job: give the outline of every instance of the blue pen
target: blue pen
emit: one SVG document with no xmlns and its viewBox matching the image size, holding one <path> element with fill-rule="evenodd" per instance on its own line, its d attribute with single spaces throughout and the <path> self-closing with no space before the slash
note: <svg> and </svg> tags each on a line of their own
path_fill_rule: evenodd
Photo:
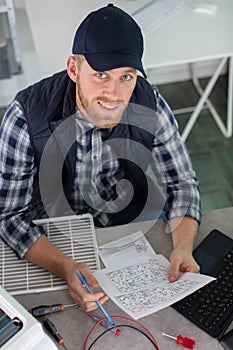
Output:
<svg viewBox="0 0 233 350">
<path fill-rule="evenodd" d="M 93 293 L 93 289 L 89 286 L 86 280 L 79 270 L 76 270 L 76 273 L 79 278 L 81 282 L 85 287 L 89 293 Z M 116 327 L 114 322 L 110 316 L 104 308 L 102 304 L 97 299 L 96 303 L 106 317 L 108 321 L 112 324 L 113 327 Z"/>
</svg>

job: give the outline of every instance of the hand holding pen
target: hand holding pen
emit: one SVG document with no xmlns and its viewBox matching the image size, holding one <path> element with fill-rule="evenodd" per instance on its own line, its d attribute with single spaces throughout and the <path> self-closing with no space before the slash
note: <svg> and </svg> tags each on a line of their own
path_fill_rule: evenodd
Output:
<svg viewBox="0 0 233 350">
<path fill-rule="evenodd" d="M 115 324 L 113 320 L 109 314 L 107 312 L 103 306 L 100 302 L 101 301 L 97 300 L 95 301 L 97 305 L 103 313 L 106 318 L 113 327 L 115 327 Z M 92 294 L 93 293 L 93 289 L 89 286 L 86 280 L 79 270 L 76 270 L 76 273 L 84 287 L 86 288 L 88 292 Z"/>
<path fill-rule="evenodd" d="M 82 309 L 88 312 L 96 309 L 97 307 L 96 300 L 99 300 L 103 304 L 108 300 L 108 296 L 102 291 L 98 291 L 93 293 L 89 293 L 86 288 L 83 288 L 83 284 L 81 283 L 79 278 L 77 278 L 76 270 L 79 270 L 85 278 L 88 283 L 90 287 L 94 289 L 98 287 L 98 282 L 87 265 L 83 263 L 75 263 L 70 267 L 68 275 L 66 279 L 69 290 L 70 295 L 74 302 L 78 304 Z"/>
</svg>

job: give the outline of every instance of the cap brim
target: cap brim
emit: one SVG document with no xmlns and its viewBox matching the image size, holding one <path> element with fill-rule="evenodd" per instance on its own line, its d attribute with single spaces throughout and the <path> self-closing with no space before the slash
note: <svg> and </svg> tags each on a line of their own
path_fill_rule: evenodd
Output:
<svg viewBox="0 0 233 350">
<path fill-rule="evenodd" d="M 147 78 L 147 76 L 144 70 L 140 59 L 139 58 L 129 54 L 123 53 L 85 53 L 84 55 L 89 65 L 96 71 L 106 71 L 122 67 L 130 67 L 134 68 L 138 70 L 142 73 L 145 78 Z"/>
</svg>

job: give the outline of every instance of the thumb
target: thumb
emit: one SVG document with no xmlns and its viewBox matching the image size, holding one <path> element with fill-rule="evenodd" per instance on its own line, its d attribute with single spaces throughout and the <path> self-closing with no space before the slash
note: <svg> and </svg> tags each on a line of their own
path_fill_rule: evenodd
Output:
<svg viewBox="0 0 233 350">
<path fill-rule="evenodd" d="M 172 282 L 176 281 L 178 279 L 179 273 L 180 263 L 176 260 L 177 261 L 172 261 L 170 267 L 168 277 L 169 281 Z"/>
</svg>

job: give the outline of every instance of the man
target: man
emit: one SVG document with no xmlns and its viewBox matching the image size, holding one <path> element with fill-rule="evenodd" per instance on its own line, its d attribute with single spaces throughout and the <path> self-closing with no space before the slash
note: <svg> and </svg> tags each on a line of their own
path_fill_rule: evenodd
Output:
<svg viewBox="0 0 233 350">
<path fill-rule="evenodd" d="M 109 298 L 102 292 L 90 294 L 84 289 L 75 274 L 75 270 L 79 269 L 93 288 L 99 285 L 86 265 L 69 259 L 48 240 L 41 227 L 33 224 L 32 220 L 48 216 L 64 215 L 73 212 L 78 214 L 88 212 L 93 215 L 96 226 L 107 226 L 126 223 L 138 218 L 145 209 L 150 209 L 160 195 L 146 183 L 144 173 L 150 165 L 165 196 L 165 203 L 160 204 L 160 208 L 168 222 L 171 230 L 174 248 L 170 256 L 171 266 L 168 277 L 171 282 L 176 280 L 180 271 L 199 272 L 199 267 L 192 256 L 193 244 L 200 219 L 199 197 L 197 181 L 180 138 L 173 115 L 158 91 L 153 89 L 145 79 L 146 75 L 141 62 L 143 51 L 143 38 L 139 27 L 129 15 L 113 5 L 109 5 L 89 14 L 77 29 L 73 43 L 72 55 L 67 60 L 67 70 L 56 74 L 18 93 L 15 99 L 8 109 L 2 123 L 0 143 L 1 171 L 0 187 L 1 231 L 1 239 L 12 248 L 18 256 L 34 263 L 60 276 L 66 280 L 72 298 L 88 312 L 96 307 L 96 299 L 103 303 Z M 144 77 L 138 76 L 138 70 Z"/>
</svg>

